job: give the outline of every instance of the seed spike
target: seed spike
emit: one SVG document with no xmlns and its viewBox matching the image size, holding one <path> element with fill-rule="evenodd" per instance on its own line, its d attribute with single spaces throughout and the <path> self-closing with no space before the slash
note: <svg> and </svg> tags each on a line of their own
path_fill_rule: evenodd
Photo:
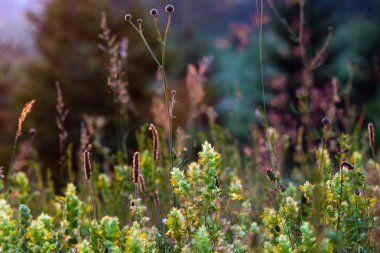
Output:
<svg viewBox="0 0 380 253">
<path fill-rule="evenodd" d="M 84 160 L 83 166 L 85 178 L 86 180 L 90 180 L 92 171 L 92 167 L 90 154 L 89 150 L 85 149 L 83 153 L 83 162 Z"/>
<path fill-rule="evenodd" d="M 135 152 L 133 158 L 133 181 L 136 185 L 139 181 L 140 167 L 140 154 L 139 152 Z"/>
<path fill-rule="evenodd" d="M 152 144 L 153 152 L 152 150 L 153 155 L 153 159 L 155 163 L 158 159 L 159 153 L 159 139 L 158 132 L 154 124 L 150 124 L 149 129 L 151 131 L 152 135 Z"/>
<path fill-rule="evenodd" d="M 373 148 L 375 147 L 375 136 L 373 123 L 369 123 L 368 126 L 368 131 L 369 139 L 370 147 Z"/>
</svg>

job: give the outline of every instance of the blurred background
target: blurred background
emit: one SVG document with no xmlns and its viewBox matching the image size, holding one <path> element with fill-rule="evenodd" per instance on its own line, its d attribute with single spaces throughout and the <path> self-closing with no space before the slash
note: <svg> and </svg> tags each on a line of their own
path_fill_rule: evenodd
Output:
<svg viewBox="0 0 380 253">
<path fill-rule="evenodd" d="M 263 101 L 260 72 L 259 49 L 259 31 L 260 17 L 255 0 L 194 0 L 190 1 L 118 0 L 0 0 L 0 163 L 5 166 L 9 163 L 19 115 L 24 104 L 31 99 L 37 99 L 35 107 L 27 119 L 21 140 L 28 140 L 28 129 L 34 128 L 37 132 L 34 144 L 43 167 L 54 169 L 60 156 L 60 140 L 78 150 L 81 128 L 81 122 L 95 120 L 95 125 L 104 128 L 102 142 L 113 152 L 118 149 L 118 143 L 127 142 L 128 147 L 136 147 L 138 141 L 133 137 L 143 124 L 153 122 L 164 128 L 161 95 L 161 85 L 156 65 L 145 48 L 137 33 L 124 21 L 124 14 L 131 13 L 135 19 L 142 18 L 145 33 L 154 50 L 158 50 L 153 22 L 148 11 L 154 7 L 158 9 L 160 26 L 164 26 L 166 21 L 164 6 L 169 3 L 175 5 L 173 24 L 170 30 L 168 48 L 168 70 L 170 90 L 176 90 L 176 98 L 174 127 L 184 129 L 190 136 L 201 134 L 210 117 L 228 131 L 239 147 L 243 150 L 250 134 L 252 125 L 263 121 Z M 345 99 L 334 98 L 336 117 L 347 121 L 368 120 L 380 125 L 378 114 L 380 107 L 380 64 L 380 2 L 376 0 L 333 1 L 329 0 L 306 1 L 304 39 L 305 57 L 316 61 L 314 71 L 305 71 L 299 45 L 291 35 L 299 33 L 299 4 L 297 0 L 264 0 L 263 31 L 263 68 L 265 88 L 265 102 L 269 124 L 288 134 L 295 141 L 299 125 L 321 128 L 321 119 L 329 113 L 331 97 L 338 94 Z M 100 25 L 103 11 L 106 15 L 108 27 L 118 40 L 128 38 L 127 56 L 122 62 L 128 98 L 124 105 L 128 138 L 118 139 L 115 117 L 115 98 L 107 85 L 109 74 L 109 58 L 100 45 L 104 43 L 99 36 L 102 32 Z M 57 81 L 60 85 L 64 106 L 68 113 L 64 121 L 64 131 L 56 124 L 57 110 Z M 189 90 L 189 79 L 193 74 L 200 78 L 201 90 Z M 306 86 L 309 112 L 302 111 Z M 350 108 L 359 113 L 346 113 Z"/>
</svg>

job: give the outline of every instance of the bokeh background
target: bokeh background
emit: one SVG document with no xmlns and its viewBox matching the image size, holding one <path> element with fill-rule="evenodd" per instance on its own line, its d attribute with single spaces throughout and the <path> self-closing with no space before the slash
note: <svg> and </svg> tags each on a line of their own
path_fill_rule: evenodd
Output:
<svg viewBox="0 0 380 253">
<path fill-rule="evenodd" d="M 107 87 L 108 67 L 107 55 L 99 49 L 101 28 L 100 24 L 102 12 L 107 14 L 109 29 L 119 38 L 127 37 L 129 41 L 127 62 L 122 62 L 132 106 L 128 110 L 127 131 L 133 136 L 143 124 L 158 120 L 154 110 L 154 97 L 160 94 L 161 85 L 157 78 L 157 67 L 138 36 L 124 20 L 125 13 L 132 13 L 134 18 L 142 17 L 145 32 L 154 49 L 158 49 L 149 10 L 155 6 L 160 12 L 160 22 L 165 23 L 164 6 L 170 1 L 136 0 L 0 0 L 0 162 L 6 165 L 10 159 L 18 117 L 23 105 L 31 99 L 37 99 L 36 105 L 25 124 L 25 129 L 34 128 L 38 131 L 34 144 L 43 167 L 55 169 L 59 157 L 59 130 L 56 123 L 56 106 L 57 102 L 56 81 L 60 83 L 65 104 L 69 112 L 65 121 L 67 135 L 66 144 L 72 143 L 76 149 L 79 145 L 81 124 L 85 116 L 103 117 L 106 123 L 102 140 L 114 152 L 117 148 L 113 96 Z M 380 49 L 380 2 L 375 0 L 362 0 L 342 1 L 321 0 L 306 1 L 305 16 L 305 46 L 308 56 L 316 55 L 333 29 L 331 40 L 321 59 L 322 66 L 313 72 L 310 98 L 311 118 L 297 117 L 304 77 L 298 44 L 294 42 L 288 32 L 275 16 L 273 11 L 265 0 L 263 27 L 263 67 L 269 123 L 296 139 L 296 128 L 302 124 L 317 127 L 321 126 L 320 120 L 328 111 L 328 98 L 335 92 L 332 80 L 336 78 L 338 85 L 338 92 L 345 100 L 336 102 L 339 108 L 354 107 L 360 114 L 348 114 L 340 115 L 354 122 L 360 117 L 380 125 L 378 114 L 380 107 Z M 176 90 L 175 128 L 180 127 L 197 136 L 207 124 L 207 110 L 201 110 L 195 119 L 189 121 L 190 104 L 186 83 L 189 64 L 197 64 L 201 58 L 211 62 L 205 74 L 203 103 L 212 108 L 216 122 L 228 130 L 238 146 L 243 150 L 251 130 L 250 126 L 262 120 L 263 102 L 260 73 L 258 26 L 260 22 L 255 0 L 171 0 L 176 8 L 168 46 L 168 69 L 170 89 Z M 297 0 L 272 0 L 280 14 L 295 32 L 299 24 L 299 12 Z M 129 147 L 136 147 L 136 139 L 132 137 L 127 139 Z M 28 138 L 26 133 L 22 138 Z"/>
</svg>

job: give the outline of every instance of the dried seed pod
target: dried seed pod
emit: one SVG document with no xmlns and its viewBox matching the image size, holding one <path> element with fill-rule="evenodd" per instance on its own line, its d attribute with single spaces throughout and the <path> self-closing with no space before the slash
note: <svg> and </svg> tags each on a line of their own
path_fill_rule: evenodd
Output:
<svg viewBox="0 0 380 253">
<path fill-rule="evenodd" d="M 143 193 L 144 195 L 145 191 L 145 183 L 143 175 L 140 173 L 139 176 L 139 184 L 141 193 Z"/>
<path fill-rule="evenodd" d="M 86 148 L 83 153 L 83 168 L 86 181 L 87 179 L 88 181 L 91 177 L 92 167 L 90 153 Z"/>
<path fill-rule="evenodd" d="M 373 123 L 369 123 L 368 126 L 368 131 L 369 139 L 370 147 L 373 148 L 374 148 L 375 144 L 375 136 Z"/>
<path fill-rule="evenodd" d="M 274 229 L 277 233 L 280 233 L 281 231 L 281 229 L 279 225 L 277 224 L 275 224 Z"/>
<path fill-rule="evenodd" d="M 168 13 L 173 13 L 174 11 L 175 10 L 173 5 L 170 4 L 165 7 L 165 11 Z"/>
<path fill-rule="evenodd" d="M 126 14 L 124 18 L 125 18 L 126 21 L 131 21 L 132 19 L 132 15 L 130 14 Z"/>
<path fill-rule="evenodd" d="M 341 169 L 346 168 L 350 170 L 353 170 L 354 168 L 354 166 L 350 163 L 346 161 L 343 161 L 341 164 Z"/>
<path fill-rule="evenodd" d="M 29 135 L 31 136 L 35 136 L 37 132 L 38 131 L 34 128 L 30 128 L 29 131 Z"/>
<path fill-rule="evenodd" d="M 150 14 L 151 16 L 156 17 L 158 16 L 158 10 L 154 8 L 152 10 L 151 8 Z"/>
<path fill-rule="evenodd" d="M 138 183 L 139 182 L 140 166 L 140 154 L 139 152 L 135 152 L 133 158 L 133 181 L 134 183 Z"/>
<path fill-rule="evenodd" d="M 268 169 L 266 170 L 266 174 L 269 180 L 273 182 L 275 182 L 277 179 L 275 173 L 272 171 L 274 170 Z"/>
<path fill-rule="evenodd" d="M 152 137 L 153 159 L 155 163 L 158 159 L 159 153 L 159 139 L 158 132 L 156 128 L 153 124 L 150 124 L 149 129 L 150 130 L 152 134 Z"/>
<path fill-rule="evenodd" d="M 329 120 L 328 117 L 324 117 L 322 120 L 322 124 L 325 125 L 329 124 Z"/>
<path fill-rule="evenodd" d="M 279 187 L 283 193 L 284 192 L 285 192 L 287 188 L 285 185 L 281 184 Z"/>
</svg>

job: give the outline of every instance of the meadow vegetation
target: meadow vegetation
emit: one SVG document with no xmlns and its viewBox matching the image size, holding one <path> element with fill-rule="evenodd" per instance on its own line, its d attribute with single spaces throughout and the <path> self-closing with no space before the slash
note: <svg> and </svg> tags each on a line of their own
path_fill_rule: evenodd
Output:
<svg viewBox="0 0 380 253">
<path fill-rule="evenodd" d="M 80 143 L 77 151 L 72 143 L 68 143 L 65 123 L 67 115 L 76 111 L 66 109 L 64 92 L 57 81 L 56 125 L 59 133 L 59 159 L 56 166 L 43 173 L 43 165 L 34 146 L 35 139 L 44 136 L 35 129 L 24 130 L 24 124 L 39 101 L 34 99 L 25 105 L 20 115 L 9 166 L 3 161 L 0 173 L 0 252 L 176 252 L 180 253 L 195 252 L 277 252 L 378 252 L 380 231 L 379 222 L 380 173 L 377 158 L 376 125 L 365 121 L 364 117 L 350 103 L 348 96 L 351 78 L 343 92 L 339 92 L 339 79 L 331 77 L 331 89 L 325 94 L 315 95 L 313 76 L 316 69 L 323 68 L 323 60 L 333 32 L 333 28 L 328 28 L 325 40 L 319 51 L 314 54 L 306 51 L 302 20 L 297 33 L 284 21 L 272 1 L 267 1 L 297 46 L 302 69 L 296 100 L 291 120 L 296 124 L 295 132 L 283 125 L 270 123 L 285 115 L 275 106 L 288 101 L 281 101 L 283 78 L 271 79 L 272 102 L 266 103 L 266 79 L 261 71 L 263 106 L 256 110 L 257 121 L 249 127 L 250 133 L 243 147 L 216 119 L 215 110 L 206 104 L 205 82 L 212 57 L 204 57 L 196 64 L 188 64 L 185 88 L 190 102 L 187 128 L 175 128 L 176 108 L 182 104 L 176 102 L 176 91 L 171 90 L 166 71 L 172 63 L 166 57 L 172 19 L 176 14 L 174 5 L 167 5 L 164 10 L 151 9 L 151 20 L 136 19 L 132 13 L 125 15 L 125 25 L 133 27 L 128 37 L 118 37 L 108 26 L 106 13 L 101 16 L 99 32 L 99 48 L 107 59 L 108 77 L 105 84 L 113 98 L 117 150 L 108 147 L 103 137 L 106 122 L 103 117 L 86 115 L 81 124 Z M 162 83 L 161 93 L 153 98 L 151 111 L 154 123 L 146 122 L 136 134 L 129 131 L 129 114 L 137 109 L 128 89 L 127 76 L 124 67 L 128 54 L 129 37 L 138 36 L 157 68 L 157 80 Z M 259 56 L 262 64 L 262 48 L 263 0 L 258 15 Z M 144 22 L 153 22 L 156 41 L 151 41 L 145 36 Z M 51 175 L 62 177 L 68 183 L 64 190 L 56 188 Z M 197 123 L 201 118 L 208 126 L 198 132 Z M 131 137 L 136 142 L 137 150 L 125 144 Z M 322 108 L 325 114 L 315 122 L 315 113 Z M 300 0 L 300 10 L 302 18 L 304 0 Z M 76 171 L 75 164 L 82 169 Z"/>
</svg>

